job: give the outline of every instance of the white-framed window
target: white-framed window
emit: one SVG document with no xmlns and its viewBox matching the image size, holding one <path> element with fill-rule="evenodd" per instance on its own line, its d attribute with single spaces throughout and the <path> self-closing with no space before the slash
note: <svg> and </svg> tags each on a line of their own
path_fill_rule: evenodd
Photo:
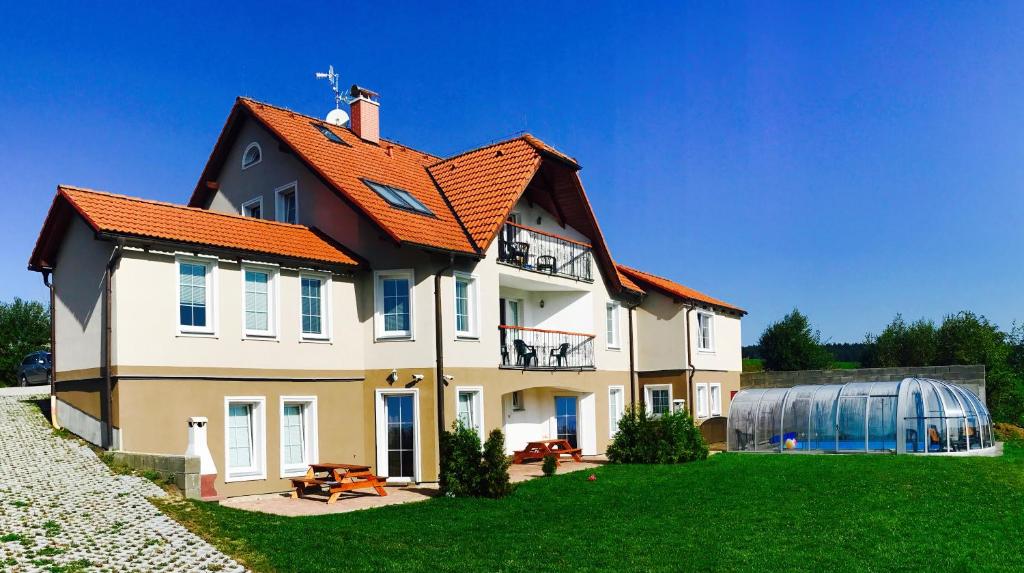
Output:
<svg viewBox="0 0 1024 573">
<path fill-rule="evenodd" d="M 275 189 L 275 213 L 277 221 L 282 222 L 296 224 L 298 223 L 298 212 L 297 183 L 293 182 Z"/>
<path fill-rule="evenodd" d="M 513 411 L 521 411 L 525 410 L 525 403 L 523 393 L 520 389 L 520 391 L 515 391 L 511 393 L 511 402 Z"/>
<path fill-rule="evenodd" d="M 247 396 L 245 397 L 225 397 L 225 482 L 266 479 L 265 396 Z"/>
<path fill-rule="evenodd" d="M 705 418 L 709 417 L 709 393 L 708 384 L 696 384 L 696 418 Z"/>
<path fill-rule="evenodd" d="M 375 288 L 375 321 L 376 335 L 377 339 L 396 338 L 413 338 L 413 281 L 414 275 L 411 269 L 389 271 L 378 271 L 374 272 Z"/>
<path fill-rule="evenodd" d="M 717 383 L 709 384 L 710 408 L 710 416 L 720 416 L 722 413 L 722 405 L 721 384 Z"/>
<path fill-rule="evenodd" d="M 263 218 L 263 198 L 261 196 L 249 200 L 242 204 L 242 215 L 246 217 L 261 219 Z"/>
<path fill-rule="evenodd" d="M 672 404 L 672 392 L 671 385 L 665 384 L 659 384 L 657 385 L 647 385 L 644 387 L 647 410 L 654 416 L 660 416 L 671 412 Z"/>
<path fill-rule="evenodd" d="M 330 300 L 330 276 L 326 275 L 303 272 L 299 274 L 300 292 L 300 330 L 302 338 L 326 340 L 330 338 L 329 312 Z"/>
<path fill-rule="evenodd" d="M 714 315 L 707 312 L 698 312 L 697 315 L 698 326 L 697 330 L 698 344 L 698 350 L 705 352 L 714 352 Z"/>
<path fill-rule="evenodd" d="M 214 302 L 216 298 L 216 271 L 217 265 L 215 260 L 189 257 L 176 257 L 176 275 L 178 298 L 178 329 L 179 333 L 204 334 L 214 334 L 215 314 Z"/>
<path fill-rule="evenodd" d="M 251 265 L 242 265 L 243 292 L 243 331 L 245 336 L 267 337 L 275 335 L 276 319 L 276 294 L 277 272 L 275 268 Z"/>
<path fill-rule="evenodd" d="M 624 386 L 609 386 L 609 437 L 613 438 L 618 430 L 619 422 L 624 414 Z"/>
<path fill-rule="evenodd" d="M 483 387 L 457 387 L 457 417 L 465 427 L 474 429 L 482 441 L 487 438 L 483 434 L 483 400 L 482 402 L 483 391 Z"/>
<path fill-rule="evenodd" d="M 523 301 L 516 299 L 507 299 L 506 304 L 507 309 L 506 316 L 506 323 L 510 326 L 524 326 L 523 305 Z"/>
<path fill-rule="evenodd" d="M 616 349 L 620 349 L 620 331 L 619 324 L 620 306 L 618 302 L 612 301 L 607 303 L 606 308 L 606 322 L 607 344 L 608 348 Z"/>
<path fill-rule="evenodd" d="M 246 148 L 242 156 L 242 170 L 246 169 L 261 162 L 262 158 L 262 151 L 260 145 L 256 142 L 251 142 Z"/>
<path fill-rule="evenodd" d="M 281 477 L 291 477 L 305 474 L 309 465 L 318 462 L 317 398 L 313 396 L 282 396 L 281 400 L 280 419 L 281 428 L 280 441 Z"/>
<path fill-rule="evenodd" d="M 457 336 L 463 338 L 476 338 L 478 334 L 477 324 L 478 320 L 478 296 L 477 277 L 471 274 L 455 272 L 454 277 L 454 300 L 456 331 Z"/>
</svg>

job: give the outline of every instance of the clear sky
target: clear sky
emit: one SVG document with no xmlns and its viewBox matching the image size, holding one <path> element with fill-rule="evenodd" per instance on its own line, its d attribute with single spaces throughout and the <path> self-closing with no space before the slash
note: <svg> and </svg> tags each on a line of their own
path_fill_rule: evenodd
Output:
<svg viewBox="0 0 1024 573">
<path fill-rule="evenodd" d="M 750 310 L 743 324 L 744 343 L 752 343 L 767 324 L 798 305 L 832 341 L 859 341 L 867 331 L 878 331 L 897 311 L 912 319 L 971 308 L 1005 327 L 1024 317 L 1024 264 L 1024 3 L 738 3 L 668 4 L 638 12 L 627 4 L 492 2 L 460 6 L 341 2 L 295 8 L 290 3 L 250 1 L 229 7 L 216 2 L 67 5 L 51 2 L 6 2 L 0 9 L 0 188 L 7 214 L 0 228 L 0 299 L 46 297 L 39 276 L 24 267 L 58 182 L 171 201 L 186 202 L 236 96 L 245 95 L 320 116 L 333 105 L 327 86 L 312 75 L 334 63 L 345 84 L 358 83 L 381 93 L 383 135 L 443 156 L 527 130 L 579 159 L 586 188 L 613 253 L 619 261 L 674 279 Z"/>
</svg>

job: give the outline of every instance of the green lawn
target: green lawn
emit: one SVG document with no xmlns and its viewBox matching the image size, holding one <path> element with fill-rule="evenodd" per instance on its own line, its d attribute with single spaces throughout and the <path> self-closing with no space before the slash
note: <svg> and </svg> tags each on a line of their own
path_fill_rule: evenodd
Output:
<svg viewBox="0 0 1024 573">
<path fill-rule="evenodd" d="M 330 516 L 287 518 L 250 513 L 197 502 L 162 504 L 167 511 L 221 547 L 261 571 L 560 570 L 686 570 L 827 571 L 838 570 L 1023 571 L 1024 553 L 1019 547 L 1024 530 L 1024 445 L 1008 444 L 1002 458 L 928 458 L 909 456 L 719 454 L 704 462 L 678 466 L 606 466 L 597 471 L 597 482 L 587 482 L 585 472 L 531 481 L 506 500 L 435 499 L 426 502 Z"/>
</svg>

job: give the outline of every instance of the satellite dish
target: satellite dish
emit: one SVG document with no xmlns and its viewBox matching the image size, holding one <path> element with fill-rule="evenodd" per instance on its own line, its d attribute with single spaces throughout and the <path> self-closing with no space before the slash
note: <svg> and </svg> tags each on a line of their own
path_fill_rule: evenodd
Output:
<svg viewBox="0 0 1024 573">
<path fill-rule="evenodd" d="M 325 120 L 326 122 L 337 126 L 342 127 L 349 121 L 349 115 L 341 109 L 336 108 L 328 113 Z"/>
</svg>

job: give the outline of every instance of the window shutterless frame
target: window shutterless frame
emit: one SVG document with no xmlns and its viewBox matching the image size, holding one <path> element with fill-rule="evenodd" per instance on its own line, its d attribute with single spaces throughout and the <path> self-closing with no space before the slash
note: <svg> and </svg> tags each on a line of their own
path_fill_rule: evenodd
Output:
<svg viewBox="0 0 1024 573">
<path fill-rule="evenodd" d="M 280 474 L 281 478 L 305 475 L 309 465 L 319 462 L 318 443 L 318 427 L 317 396 L 281 396 L 279 408 L 280 434 L 279 448 L 280 452 Z M 301 406 L 301 410 L 303 458 L 300 463 L 286 463 L 286 455 L 284 450 L 286 443 L 286 419 L 285 412 L 286 406 Z"/>
<path fill-rule="evenodd" d="M 258 164 L 262 161 L 262 151 L 260 145 L 256 142 L 251 142 L 245 149 L 242 158 L 242 163 L 241 167 L 243 171 L 248 168 Z"/>
<path fill-rule="evenodd" d="M 266 398 L 262 396 L 225 396 L 224 401 L 224 454 L 225 482 L 249 481 L 266 479 Z M 232 406 L 246 405 L 250 407 L 249 425 L 252 462 L 249 467 L 241 468 L 232 467 L 230 463 L 231 440 L 230 411 Z"/>
<path fill-rule="evenodd" d="M 300 339 L 305 340 L 328 341 L 332 339 L 332 325 L 330 320 L 331 310 L 332 275 L 305 271 L 301 271 L 298 279 L 299 299 L 299 329 Z M 312 306 L 314 301 L 305 291 L 305 281 L 314 281 L 320 281 L 319 299 L 320 332 L 307 332 L 308 321 L 306 311 Z M 310 313 L 310 317 L 315 316 Z"/>
<path fill-rule="evenodd" d="M 454 311 L 453 316 L 455 323 L 456 337 L 463 339 L 470 338 L 475 339 L 479 337 L 478 323 L 479 312 L 478 277 L 469 273 L 455 272 L 453 278 Z"/>
<path fill-rule="evenodd" d="M 620 349 L 620 306 L 618 302 L 612 301 L 606 304 L 606 325 L 607 347 L 616 350 Z"/>
<path fill-rule="evenodd" d="M 180 335 L 192 335 L 207 336 L 216 334 L 217 316 L 218 284 L 217 277 L 218 263 L 217 258 L 176 255 L 174 277 L 175 301 L 175 317 L 176 333 Z M 183 306 L 195 306 L 201 296 L 203 302 L 204 324 L 200 326 L 195 324 L 196 320 L 183 321 Z M 187 266 L 194 265 L 202 266 L 205 270 L 203 274 L 204 279 L 201 288 L 196 288 L 200 284 L 192 279 L 187 284 L 183 283 L 183 265 Z"/>
<path fill-rule="evenodd" d="M 298 189 L 297 180 L 274 189 L 275 205 L 275 215 L 274 220 L 281 222 L 298 223 L 299 219 L 299 210 Z M 293 209 L 286 209 L 288 193 L 292 195 L 294 203 Z M 289 218 L 294 219 L 289 222 Z"/>
<path fill-rule="evenodd" d="M 655 391 L 667 391 L 667 405 L 666 413 L 671 413 L 673 400 L 672 397 L 672 386 L 669 384 L 649 384 L 644 387 L 645 398 L 647 411 L 653 415 L 661 416 L 661 413 L 655 414 L 654 409 L 653 396 Z"/>
<path fill-rule="evenodd" d="M 279 268 L 269 265 L 249 263 L 243 263 L 240 268 L 242 294 L 241 299 L 241 324 L 243 337 L 252 338 L 277 338 Z M 248 278 L 266 275 L 266 283 L 252 282 Z M 257 317 L 261 314 L 265 314 L 265 329 L 262 322 Z M 258 323 L 250 324 L 250 312 Z M 260 302 L 265 300 L 265 309 L 259 306 Z"/>
<path fill-rule="evenodd" d="M 410 269 L 374 271 L 375 336 L 377 340 L 397 339 L 414 340 L 415 308 L 415 290 L 414 272 L 411 268 Z M 402 300 L 403 294 L 400 289 L 395 292 L 386 293 L 385 283 L 392 280 L 405 281 L 408 286 L 407 291 L 407 300 Z M 406 328 L 388 328 L 386 322 L 390 316 L 392 322 L 396 321 L 401 322 L 401 315 L 407 315 Z M 389 299 L 386 306 L 385 296 Z M 399 287 L 393 283 L 391 287 Z"/>
<path fill-rule="evenodd" d="M 483 386 L 458 386 L 455 393 L 456 397 L 456 417 L 460 416 L 459 403 L 463 394 L 470 395 L 471 404 L 473 416 L 473 427 L 477 432 L 482 443 L 486 438 L 484 431 L 485 427 L 484 422 Z"/>
<path fill-rule="evenodd" d="M 264 214 L 263 207 L 263 197 L 259 196 L 247 201 L 242 204 L 241 214 L 244 216 L 254 218 L 258 218 L 262 219 Z"/>
<path fill-rule="evenodd" d="M 624 391 L 625 387 L 621 385 L 616 385 L 608 387 L 609 407 L 609 437 L 613 439 L 617 431 L 619 422 L 624 414 Z"/>
<path fill-rule="evenodd" d="M 706 311 L 697 311 L 697 343 L 698 351 L 703 352 L 712 353 L 715 351 L 714 330 L 714 314 Z"/>
</svg>

